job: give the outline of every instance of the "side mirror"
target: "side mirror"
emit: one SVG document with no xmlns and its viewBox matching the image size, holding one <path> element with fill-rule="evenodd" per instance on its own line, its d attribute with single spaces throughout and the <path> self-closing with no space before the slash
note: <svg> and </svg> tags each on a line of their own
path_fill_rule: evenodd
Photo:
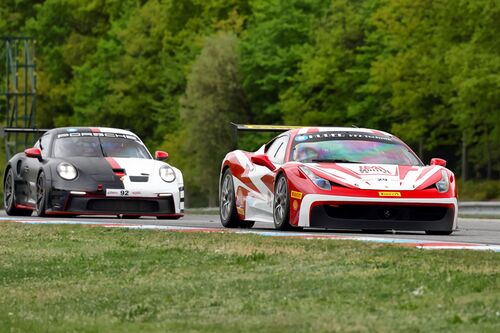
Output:
<svg viewBox="0 0 500 333">
<path fill-rule="evenodd" d="M 25 155 L 30 158 L 36 158 L 41 159 L 41 150 L 38 148 L 29 148 L 24 150 Z"/>
<path fill-rule="evenodd" d="M 255 155 L 251 157 L 251 160 L 254 164 L 266 167 L 267 168 L 272 171 L 274 171 L 276 168 L 274 164 L 270 161 L 267 155 L 261 154 L 263 155 Z"/>
<path fill-rule="evenodd" d="M 169 155 L 167 152 L 161 151 L 156 151 L 155 154 L 155 159 L 158 160 L 162 161 L 168 159 Z"/>
<path fill-rule="evenodd" d="M 432 158 L 430 162 L 430 165 L 437 165 L 439 166 L 446 167 L 446 163 L 447 164 L 446 160 L 439 158 Z"/>
</svg>

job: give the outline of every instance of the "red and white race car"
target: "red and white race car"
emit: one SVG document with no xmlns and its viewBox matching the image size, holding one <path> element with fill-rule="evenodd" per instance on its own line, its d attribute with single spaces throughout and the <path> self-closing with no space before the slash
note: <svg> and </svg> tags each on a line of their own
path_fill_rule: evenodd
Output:
<svg viewBox="0 0 500 333">
<path fill-rule="evenodd" d="M 429 234 L 449 235 L 457 228 L 457 193 L 454 173 L 445 168 L 446 161 L 436 158 L 432 159 L 429 166 L 424 165 L 414 152 L 400 139 L 388 133 L 372 129 L 333 127 L 306 127 L 290 129 L 279 135 L 255 152 L 236 150 L 227 154 L 222 164 L 220 182 L 220 219 L 224 227 L 252 227 L 255 221 L 274 223 L 275 228 L 281 230 L 305 227 L 340 229 L 377 230 L 405 230 L 424 231 Z M 284 127 L 237 125 L 241 130 L 280 130 Z"/>
</svg>

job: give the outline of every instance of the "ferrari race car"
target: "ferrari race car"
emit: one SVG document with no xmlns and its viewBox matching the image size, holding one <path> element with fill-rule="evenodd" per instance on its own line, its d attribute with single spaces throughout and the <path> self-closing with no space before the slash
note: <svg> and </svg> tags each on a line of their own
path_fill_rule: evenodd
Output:
<svg viewBox="0 0 500 333">
<path fill-rule="evenodd" d="M 455 177 L 451 171 L 445 168 L 446 161 L 436 158 L 432 159 L 429 166 L 424 165 L 414 152 L 402 141 L 389 133 L 371 129 L 332 127 L 308 127 L 304 128 L 293 128 L 279 135 L 255 152 L 249 152 L 238 150 L 228 153 L 222 163 L 220 182 L 220 217 L 223 227 L 252 227 L 255 221 L 273 223 L 276 229 L 284 230 L 304 227 L 338 229 L 354 229 L 370 231 L 396 230 L 423 231 L 429 234 L 450 235 L 457 226 L 457 195 Z M 254 125 L 237 125 L 239 130 L 273 130 L 272 126 L 261 127 Z M 276 131 L 284 128 L 279 126 Z"/>
<path fill-rule="evenodd" d="M 35 146 L 13 156 L 7 163 L 4 176 L 4 208 L 8 215 L 30 216 L 35 209 L 38 216 L 53 215 L 123 215 L 128 217 L 151 216 L 176 219 L 183 215 L 184 203 L 183 173 L 163 161 L 169 156 L 166 152 L 157 151 L 154 160 L 140 139 L 132 132 L 120 129 L 79 127 L 80 128 L 57 128 L 48 131 L 36 142 Z"/>
</svg>

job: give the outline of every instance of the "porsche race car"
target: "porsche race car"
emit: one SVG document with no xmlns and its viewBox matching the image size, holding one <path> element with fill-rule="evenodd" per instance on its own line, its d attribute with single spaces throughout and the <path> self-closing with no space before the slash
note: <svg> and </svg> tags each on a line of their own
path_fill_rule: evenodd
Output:
<svg viewBox="0 0 500 333">
<path fill-rule="evenodd" d="M 153 216 L 176 219 L 183 216 L 184 204 L 184 189 L 182 173 L 177 169 L 163 161 L 167 159 L 168 153 L 157 151 L 154 159 L 138 136 L 129 131 L 111 128 L 76 127 L 78 128 L 58 128 L 46 131 L 33 147 L 15 155 L 7 162 L 4 177 L 4 208 L 8 215 L 30 216 L 34 210 L 38 216 L 53 215 L 123 215 L 127 217 Z"/>
<path fill-rule="evenodd" d="M 424 231 L 429 234 L 449 235 L 457 228 L 457 192 L 454 174 L 445 167 L 446 161 L 435 157 L 426 166 L 405 143 L 393 135 L 377 130 L 358 128 L 328 127 L 285 128 L 281 126 L 275 130 L 289 129 L 254 152 L 236 150 L 227 154 L 222 164 L 220 180 L 220 217 L 223 227 L 252 227 L 255 221 L 273 223 L 276 229 L 299 229 L 305 227 L 337 229 L 351 229 L 372 231 L 395 230 Z M 237 125 L 242 130 L 273 130 L 273 126 Z"/>
</svg>

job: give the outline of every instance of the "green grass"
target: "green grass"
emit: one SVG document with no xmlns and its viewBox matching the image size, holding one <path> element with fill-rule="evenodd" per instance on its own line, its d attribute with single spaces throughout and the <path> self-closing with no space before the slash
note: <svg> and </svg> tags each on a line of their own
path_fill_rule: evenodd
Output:
<svg viewBox="0 0 500 333">
<path fill-rule="evenodd" d="M 289 239 L 225 233 L 176 233 L 75 226 L 41 226 L 0 223 L 0 332 L 316 332 L 500 332 L 500 254 L 470 251 L 429 251 L 385 245 L 343 241 Z"/>
</svg>

